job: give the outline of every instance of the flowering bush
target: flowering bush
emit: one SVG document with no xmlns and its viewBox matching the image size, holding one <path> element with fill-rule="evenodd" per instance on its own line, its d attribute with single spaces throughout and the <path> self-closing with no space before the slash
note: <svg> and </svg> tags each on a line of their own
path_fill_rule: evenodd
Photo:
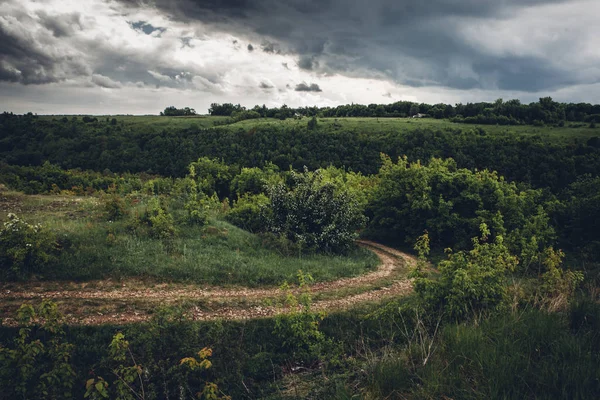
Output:
<svg viewBox="0 0 600 400">
<path fill-rule="evenodd" d="M 8 213 L 8 219 L 0 231 L 0 268 L 1 274 L 10 277 L 22 277 L 32 272 L 38 272 L 55 260 L 59 247 L 55 236 L 40 224 L 30 224 L 12 213 Z"/>
</svg>

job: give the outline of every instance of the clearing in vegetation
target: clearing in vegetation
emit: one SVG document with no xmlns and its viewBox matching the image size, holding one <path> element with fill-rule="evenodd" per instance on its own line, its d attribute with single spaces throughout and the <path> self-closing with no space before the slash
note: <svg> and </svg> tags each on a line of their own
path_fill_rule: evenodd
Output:
<svg viewBox="0 0 600 400">
<path fill-rule="evenodd" d="M 150 318 L 158 305 L 183 306 L 192 320 L 239 319 L 270 317 L 284 310 L 273 305 L 282 294 L 278 288 L 260 289 L 241 287 L 227 288 L 175 283 L 163 284 L 127 279 L 121 281 L 107 280 L 78 283 L 74 282 L 52 281 L 17 283 L 4 283 L 0 285 L 1 316 L 8 326 L 16 322 L 7 317 L 14 314 L 19 305 L 25 302 L 40 302 L 47 299 L 56 302 L 67 316 L 68 323 L 89 325 L 104 324 L 119 324 L 146 321 Z M 360 241 L 361 245 L 375 253 L 381 262 L 377 270 L 361 276 L 317 283 L 311 286 L 311 294 L 317 299 L 313 304 L 313 309 L 331 312 L 349 308 L 359 303 L 372 302 L 408 294 L 412 286 L 407 274 L 416 262 L 412 256 L 379 244 L 367 241 Z M 319 296 L 328 299 L 318 300 Z"/>
</svg>

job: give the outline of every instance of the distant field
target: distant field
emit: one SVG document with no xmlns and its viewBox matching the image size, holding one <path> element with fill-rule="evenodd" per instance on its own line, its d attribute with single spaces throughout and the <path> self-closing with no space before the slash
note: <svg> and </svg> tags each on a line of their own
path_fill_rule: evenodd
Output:
<svg viewBox="0 0 600 400">
<path fill-rule="evenodd" d="M 116 119 L 118 123 L 123 123 L 128 126 L 139 128 L 151 129 L 155 131 L 189 128 L 195 126 L 201 128 L 208 128 L 220 124 L 230 119 L 228 117 L 208 116 L 201 115 L 189 117 L 166 117 L 153 115 L 137 116 L 95 116 L 101 121 Z M 64 116 L 40 116 L 40 118 L 45 120 L 60 119 Z M 80 120 L 81 116 L 75 116 Z M 74 116 L 67 116 L 68 119 Z"/>
<path fill-rule="evenodd" d="M 513 136 L 518 135 L 533 136 L 538 135 L 545 139 L 555 140 L 560 139 L 574 139 L 586 140 L 592 137 L 600 135 L 600 127 L 590 129 L 587 124 L 575 123 L 566 123 L 564 127 L 545 126 L 541 127 L 528 125 L 514 126 L 487 125 L 454 123 L 447 120 L 443 120 L 426 118 L 422 119 L 400 118 L 366 118 L 350 117 L 348 118 L 318 118 L 319 131 L 334 132 L 338 131 L 362 133 L 376 132 L 381 133 L 389 133 L 413 131 L 418 129 L 463 130 L 484 129 L 488 134 Z M 193 117 L 166 117 L 150 116 L 98 116 L 99 120 L 115 118 L 118 122 L 137 130 L 141 129 L 149 131 L 175 130 L 189 128 L 209 128 L 217 126 L 235 131 L 241 129 L 247 130 L 265 126 L 286 128 L 295 127 L 306 127 L 309 118 L 297 119 L 290 118 L 283 121 L 271 118 L 264 118 L 227 123 L 231 119 L 227 117 L 198 115 Z M 42 116 L 43 119 L 61 118 L 63 116 Z"/>
<path fill-rule="evenodd" d="M 590 128 L 586 125 L 571 129 L 567 123 L 565 127 L 554 127 L 550 126 L 538 127 L 529 125 L 523 126 L 506 126 L 453 123 L 448 120 L 428 119 L 392 118 L 318 118 L 319 130 L 334 131 L 350 131 L 360 133 L 376 132 L 391 133 L 406 131 L 414 131 L 418 129 L 463 130 L 471 130 L 481 128 L 490 134 L 499 135 L 523 135 L 530 136 L 539 135 L 544 138 L 553 139 L 568 139 L 572 138 L 585 139 L 600 135 L 600 128 Z M 283 121 L 275 119 L 244 120 L 227 126 L 233 129 L 238 128 L 250 129 L 261 126 L 284 126 L 288 127 L 297 126 L 306 126 L 309 118 L 304 118 L 300 120 L 290 119 Z"/>
</svg>

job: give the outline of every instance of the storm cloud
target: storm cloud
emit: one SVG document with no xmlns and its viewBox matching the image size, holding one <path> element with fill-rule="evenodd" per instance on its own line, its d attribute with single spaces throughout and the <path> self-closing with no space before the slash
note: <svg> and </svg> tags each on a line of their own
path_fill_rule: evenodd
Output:
<svg viewBox="0 0 600 400">
<path fill-rule="evenodd" d="M 580 60 L 584 56 L 572 46 L 587 53 L 591 48 L 580 49 L 582 43 L 600 33 L 591 19 L 584 29 L 580 22 L 566 25 L 554 7 L 561 7 L 581 16 L 593 11 L 600 11 L 597 2 L 557 0 L 434 0 L 426 2 L 411 0 L 374 0 L 369 2 L 346 0 L 176 0 L 153 0 L 152 4 L 177 19 L 185 21 L 196 20 L 241 35 L 258 35 L 280 45 L 282 50 L 297 55 L 299 68 L 328 74 L 341 73 L 353 76 L 379 77 L 414 87 L 436 85 L 458 89 L 486 89 L 536 91 L 554 89 L 574 84 L 598 82 L 599 74 L 580 76 L 578 69 L 564 62 L 562 55 L 569 54 L 569 59 Z M 520 46 L 495 52 L 498 41 L 517 42 Z M 599 61 L 600 52 L 595 51 L 594 60 Z M 485 41 L 475 39 L 486 36 L 490 39 Z M 121 0 L 128 4 L 140 4 L 127 0 Z M 545 16 L 553 17 L 552 21 L 545 20 Z"/>
<path fill-rule="evenodd" d="M 62 97 L 53 103 L 65 107 L 96 102 L 100 106 L 109 108 L 117 96 L 150 96 L 147 101 L 158 109 L 164 109 L 162 91 L 177 100 L 172 104 L 200 109 L 214 101 L 276 105 L 331 105 L 354 102 L 387 102 L 401 100 L 453 103 L 516 97 L 528 102 L 549 94 L 562 101 L 599 102 L 600 64 L 600 27 L 595 20 L 600 8 L 597 0 L 432 0 L 426 3 L 413 0 L 258 0 L 3 0 L 0 4 L 0 99 L 5 103 L 39 107 L 39 103 L 28 101 L 42 91 Z M 92 97 L 87 101 L 80 101 L 84 92 Z M 201 99 L 202 104 L 188 104 L 191 99 Z M 148 112 L 137 108 L 130 112 Z"/>
<path fill-rule="evenodd" d="M 322 91 L 318 84 L 311 83 L 313 84 L 308 84 L 304 82 L 299 84 L 295 86 L 295 91 L 302 92 L 320 92 Z"/>
</svg>

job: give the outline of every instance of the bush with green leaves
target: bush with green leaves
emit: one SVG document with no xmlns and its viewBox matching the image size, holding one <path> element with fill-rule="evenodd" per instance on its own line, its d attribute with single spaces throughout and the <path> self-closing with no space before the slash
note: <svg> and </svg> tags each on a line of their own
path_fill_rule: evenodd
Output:
<svg viewBox="0 0 600 400">
<path fill-rule="evenodd" d="M 121 219 L 127 216 L 127 205 L 123 197 L 116 191 L 116 187 L 113 185 L 109 188 L 108 192 L 103 194 L 100 199 L 101 205 L 102 216 L 109 221 L 113 221 Z"/>
<path fill-rule="evenodd" d="M 493 242 L 488 242 L 490 231 L 486 224 L 481 224 L 481 237 L 472 239 L 473 246 L 472 250 L 453 253 L 451 249 L 447 249 L 448 258 L 438 264 L 439 276 L 432 278 L 422 269 L 417 271 L 417 277 L 415 281 L 415 291 L 423 301 L 427 309 L 441 312 L 451 319 L 458 319 L 468 317 L 480 312 L 498 310 L 507 302 L 507 281 L 508 273 L 514 271 L 519 263 L 516 256 L 512 255 L 504 243 L 502 236 L 496 236 Z M 428 248 L 426 240 L 421 240 L 417 246 L 421 259 L 426 255 Z"/>
<path fill-rule="evenodd" d="M 539 289 L 540 302 L 551 311 L 556 311 L 561 309 L 565 309 L 573 298 L 574 293 L 577 288 L 584 280 L 584 276 L 582 272 L 563 268 L 562 264 L 565 254 L 560 250 L 557 251 L 552 248 L 547 248 L 542 255 L 542 264 L 546 270 L 541 276 L 541 285 Z"/>
<path fill-rule="evenodd" d="M 194 331 L 182 313 L 165 308 L 159 308 L 155 315 L 143 329 L 143 333 L 134 344 L 127 340 L 124 333 L 118 332 L 113 336 L 108 349 L 108 357 L 102 360 L 96 369 L 92 371 L 93 376 L 86 381 L 84 398 L 92 400 L 110 399 L 129 400 L 179 397 L 180 398 L 206 400 L 230 400 L 228 396 L 224 395 L 212 378 L 211 369 L 212 348 L 204 347 L 193 356 L 180 358 L 179 354 L 183 349 L 173 350 L 172 343 L 164 338 L 170 338 L 169 334 L 176 332 L 184 336 L 176 336 L 175 340 L 187 340 Z M 161 359 L 152 359 L 153 356 Z"/>
<path fill-rule="evenodd" d="M 169 240 L 174 238 L 176 234 L 176 229 L 174 225 L 174 217 L 168 212 L 166 207 L 162 205 L 159 199 L 157 197 L 149 199 L 146 210 L 142 220 L 148 227 L 148 233 L 150 237 L 163 240 Z"/>
<path fill-rule="evenodd" d="M 110 367 L 112 374 L 115 378 L 112 384 L 108 382 L 101 376 L 96 376 L 86 381 L 86 392 L 83 398 L 88 398 L 92 400 L 103 399 L 114 398 L 125 400 L 145 399 L 144 383 L 142 374 L 144 370 L 142 365 L 138 364 L 123 333 L 119 332 L 114 335 L 109 347 Z"/>
<path fill-rule="evenodd" d="M 8 213 L 8 219 L 0 230 L 0 273 L 6 277 L 15 278 L 22 278 L 32 273 L 41 272 L 46 268 L 56 261 L 60 248 L 55 235 L 41 224 L 31 224 L 20 218 L 15 213 Z"/>
<path fill-rule="evenodd" d="M 188 177 L 196 182 L 199 190 L 209 196 L 216 194 L 219 199 L 230 198 L 230 188 L 232 181 L 238 170 L 236 166 L 229 165 L 217 159 L 213 159 L 206 157 L 202 157 L 190 164 Z"/>
<path fill-rule="evenodd" d="M 22 304 L 17 313 L 17 321 L 21 327 L 11 347 L 6 347 L 0 343 L 0 386 L 2 390 L 0 397 L 8 399 L 63 399 L 72 398 L 72 391 L 75 375 L 71 362 L 74 346 L 66 341 L 63 325 L 63 318 L 55 303 L 46 300 L 36 308 L 29 304 Z"/>
<path fill-rule="evenodd" d="M 327 350 L 331 350 L 335 344 L 329 339 L 325 335 L 319 328 L 320 323 L 326 317 L 324 312 L 316 312 L 311 309 L 312 301 L 310 286 L 313 280 L 310 274 L 304 274 L 299 270 L 298 275 L 300 295 L 295 295 L 286 281 L 280 288 L 284 295 L 281 306 L 284 307 L 283 312 L 277 315 L 275 322 L 274 334 L 281 339 L 284 353 L 289 355 L 288 361 L 292 362 L 311 363 L 322 358 Z"/>
<path fill-rule="evenodd" d="M 490 230 L 490 237 L 503 236 L 506 245 L 513 253 L 523 257 L 522 269 L 528 269 L 530 260 L 554 241 L 554 231 L 550 225 L 547 213 L 541 205 L 541 191 L 524 189 L 513 182 L 508 182 L 495 172 L 460 169 L 454 160 L 433 158 L 426 165 L 419 162 L 410 163 L 405 156 L 394 163 L 384 155 L 380 176 L 380 182 L 373 195 L 368 210 L 372 217 L 369 230 L 372 235 L 387 240 L 393 239 L 406 243 L 414 243 L 424 230 L 428 230 L 432 247 L 440 249 L 450 246 L 460 251 L 469 248 L 471 238 L 478 235 L 481 223 L 486 223 Z"/>
<path fill-rule="evenodd" d="M 246 194 L 234 201 L 233 206 L 226 214 L 226 220 L 231 223 L 243 229 L 253 232 L 261 232 L 266 230 L 265 218 L 268 211 L 266 207 L 270 201 L 266 195 L 262 194 L 252 195 Z"/>
<path fill-rule="evenodd" d="M 366 219 L 360 210 L 359 204 L 348 192 L 337 190 L 333 183 L 325 181 L 320 170 L 311 173 L 305 168 L 304 173 L 291 172 L 290 181 L 287 185 L 282 183 L 274 185 L 269 189 L 270 203 L 268 207 L 270 215 L 266 216 L 269 231 L 286 238 L 297 244 L 303 249 L 322 252 L 341 253 L 349 251 L 358 235 L 357 231 L 365 225 Z"/>
<path fill-rule="evenodd" d="M 260 168 L 256 167 L 250 168 L 242 168 L 239 174 L 234 177 L 231 182 L 231 193 L 241 197 L 245 194 L 266 194 L 269 186 L 281 181 L 279 173 L 279 168 L 275 165 L 271 163 L 267 163 L 264 167 Z"/>
</svg>

